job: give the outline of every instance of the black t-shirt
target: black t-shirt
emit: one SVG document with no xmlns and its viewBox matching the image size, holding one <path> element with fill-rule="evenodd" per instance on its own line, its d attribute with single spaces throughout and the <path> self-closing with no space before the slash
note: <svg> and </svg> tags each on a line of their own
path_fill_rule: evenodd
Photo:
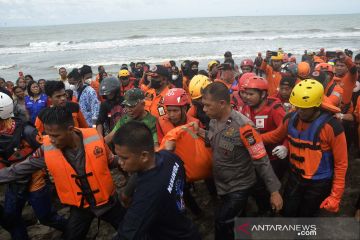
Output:
<svg viewBox="0 0 360 240">
<path fill-rule="evenodd" d="M 7 94 L 12 100 L 12 93 L 11 95 L 10 90 L 9 92 L 6 88 L 0 87 L 0 92 Z"/>
<path fill-rule="evenodd" d="M 133 196 L 133 200 L 124 218 L 119 227 L 119 239 L 136 239 L 173 240 L 193 240 L 201 238 L 196 228 L 188 218 L 184 215 L 185 207 L 183 199 L 183 189 L 185 182 L 185 171 L 181 159 L 174 154 L 168 151 L 161 151 L 156 154 L 156 167 L 148 171 L 139 173 L 136 185 L 136 190 Z"/>
<path fill-rule="evenodd" d="M 116 124 L 125 113 L 124 109 L 121 104 L 124 98 L 120 97 L 118 101 L 111 101 L 107 100 L 107 101 L 101 103 L 98 118 L 96 122 L 96 125 L 103 125 L 104 129 L 104 135 L 107 135 L 113 129 Z"/>
</svg>

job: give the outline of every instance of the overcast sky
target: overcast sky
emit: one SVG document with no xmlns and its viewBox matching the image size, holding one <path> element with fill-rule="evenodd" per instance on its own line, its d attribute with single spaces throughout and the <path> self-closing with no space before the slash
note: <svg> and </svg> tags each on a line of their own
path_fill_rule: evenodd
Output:
<svg viewBox="0 0 360 240">
<path fill-rule="evenodd" d="M 47 25 L 60 24 L 113 21 L 176 18 L 201 17 L 240 16 L 275 15 L 297 15 L 320 14 L 335 14 L 360 13 L 360 0 L 302 0 L 298 1 L 286 0 L 180 0 L 71 0 L 60 0 L 56 1 L 46 0 L 0 0 L 0 27 L 9 26 Z"/>
</svg>

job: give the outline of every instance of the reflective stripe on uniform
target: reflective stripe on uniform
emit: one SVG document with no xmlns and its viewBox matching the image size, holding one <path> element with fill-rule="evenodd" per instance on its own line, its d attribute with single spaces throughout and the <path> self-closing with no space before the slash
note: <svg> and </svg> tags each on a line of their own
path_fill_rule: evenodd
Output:
<svg viewBox="0 0 360 240">
<path fill-rule="evenodd" d="M 101 138 L 97 135 L 92 135 L 94 136 L 91 136 L 87 138 L 86 138 L 83 140 L 84 144 L 85 145 L 95 141 L 97 141 Z"/>
</svg>

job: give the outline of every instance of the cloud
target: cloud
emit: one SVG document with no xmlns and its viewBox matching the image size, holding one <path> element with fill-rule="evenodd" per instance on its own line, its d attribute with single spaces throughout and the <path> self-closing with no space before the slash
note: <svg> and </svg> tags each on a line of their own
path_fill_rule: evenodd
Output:
<svg viewBox="0 0 360 240">
<path fill-rule="evenodd" d="M 54 1 L 42 0 L 0 0 L 0 23 L 7 26 L 24 25 L 44 25 L 73 23 L 146 19 L 176 18 L 187 17 L 236 16 L 263 15 L 321 14 L 346 13 L 351 13 L 355 11 L 360 11 L 360 0 L 332 0 L 330 5 L 329 1 L 321 0 L 315 1 L 311 0 L 293 1 L 280 0 L 264 1 L 232 0 L 223 1 L 219 0 L 134 0 L 61 0 Z"/>
</svg>

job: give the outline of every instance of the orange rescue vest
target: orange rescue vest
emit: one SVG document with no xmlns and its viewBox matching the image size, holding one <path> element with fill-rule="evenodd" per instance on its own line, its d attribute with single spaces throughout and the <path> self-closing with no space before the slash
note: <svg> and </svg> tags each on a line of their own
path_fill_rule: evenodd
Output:
<svg viewBox="0 0 360 240">
<path fill-rule="evenodd" d="M 319 135 L 322 128 L 333 116 L 329 113 L 323 113 L 315 120 L 311 124 L 306 130 L 300 131 L 295 128 L 298 120 L 298 116 L 297 112 L 292 112 L 290 117 L 288 125 L 289 150 L 290 156 L 290 168 L 296 173 L 306 179 L 318 180 L 323 179 L 328 179 L 332 178 L 334 169 L 333 156 L 331 150 L 325 150 L 321 149 Z"/>
<path fill-rule="evenodd" d="M 54 179 L 56 190 L 61 202 L 61 203 L 78 207 L 89 207 L 89 203 L 85 199 L 83 190 L 80 186 L 80 178 L 85 178 L 92 191 L 88 194 L 92 194 L 96 202 L 96 207 L 107 203 L 115 190 L 112 178 L 108 166 L 108 162 L 104 142 L 97 133 L 96 129 L 88 128 L 85 129 L 78 129 L 83 134 L 83 140 L 85 156 L 85 176 L 79 176 L 73 168 L 68 162 L 64 156 L 61 150 L 52 145 L 48 136 L 44 136 L 44 158 L 48 169 Z"/>
</svg>

